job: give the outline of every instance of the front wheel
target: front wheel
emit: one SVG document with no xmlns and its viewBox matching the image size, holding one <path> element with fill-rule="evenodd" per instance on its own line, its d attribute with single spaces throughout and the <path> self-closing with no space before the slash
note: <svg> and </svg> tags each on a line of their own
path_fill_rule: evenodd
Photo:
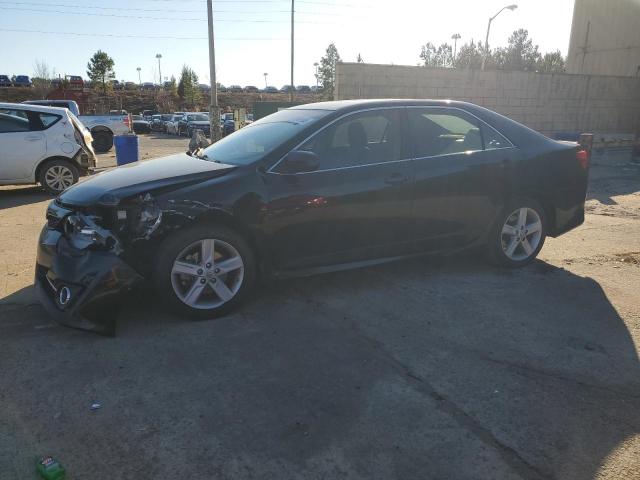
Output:
<svg viewBox="0 0 640 480">
<path fill-rule="evenodd" d="M 213 318 L 224 314 L 239 305 L 252 286 L 256 277 L 256 268 L 253 252 L 243 237 L 227 227 L 218 225 L 203 225 L 179 232 L 165 240 L 158 253 L 159 260 L 154 276 L 155 285 L 161 296 L 167 299 L 174 309 L 181 313 L 200 318 Z"/>
<path fill-rule="evenodd" d="M 498 265 L 514 268 L 525 266 L 535 258 L 543 247 L 546 236 L 546 221 L 544 209 L 538 202 L 532 199 L 522 199 L 510 203 L 493 226 L 489 238 L 487 246 L 490 259 Z"/>
</svg>

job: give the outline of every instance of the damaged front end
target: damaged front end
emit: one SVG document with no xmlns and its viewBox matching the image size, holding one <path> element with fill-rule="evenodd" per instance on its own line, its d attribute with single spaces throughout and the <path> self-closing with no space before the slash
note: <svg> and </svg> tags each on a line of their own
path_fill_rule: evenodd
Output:
<svg viewBox="0 0 640 480">
<path fill-rule="evenodd" d="M 36 262 L 35 285 L 38 298 L 55 320 L 61 324 L 106 335 L 114 335 L 122 296 L 144 278 L 125 258 L 124 253 L 127 245 L 150 237 L 159 227 L 163 213 L 150 194 L 135 196 L 123 202 L 105 195 L 96 207 L 77 209 L 53 200 L 47 211 L 47 222 L 40 235 Z"/>
</svg>

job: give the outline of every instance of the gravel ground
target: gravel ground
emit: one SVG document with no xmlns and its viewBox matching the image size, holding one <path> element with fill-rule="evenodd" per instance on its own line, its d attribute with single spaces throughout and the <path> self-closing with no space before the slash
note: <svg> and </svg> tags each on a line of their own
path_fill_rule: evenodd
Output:
<svg viewBox="0 0 640 480">
<path fill-rule="evenodd" d="M 166 312 L 146 290 L 125 305 L 117 338 L 107 338 L 56 326 L 35 301 L 31 285 L 36 242 L 49 198 L 36 187 L 0 187 L 0 361 L 0 479 L 36 479 L 33 456 L 51 453 L 67 467 L 69 479 L 247 478 L 424 479 L 640 479 L 640 372 L 637 350 L 640 339 L 640 167 L 629 164 L 627 152 L 594 158 L 585 225 L 563 236 L 548 240 L 537 262 L 520 271 L 497 270 L 471 255 L 445 259 L 425 259 L 264 285 L 242 310 L 215 321 L 193 322 Z M 142 158 L 186 150 L 188 139 L 141 136 Z M 115 159 L 109 154 L 100 156 L 99 166 L 111 166 Z M 90 411 L 95 401 L 103 407 Z"/>
</svg>

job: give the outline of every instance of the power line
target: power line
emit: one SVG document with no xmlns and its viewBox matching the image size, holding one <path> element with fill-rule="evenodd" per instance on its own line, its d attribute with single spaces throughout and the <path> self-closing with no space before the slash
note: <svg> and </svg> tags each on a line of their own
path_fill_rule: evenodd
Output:
<svg viewBox="0 0 640 480">
<path fill-rule="evenodd" d="M 207 37 L 186 37 L 164 36 L 153 36 L 137 35 L 115 34 L 86 33 L 70 32 L 61 32 L 37 30 L 19 29 L 0 28 L 0 31 L 23 33 L 33 33 L 59 35 L 82 36 L 121 38 L 133 38 L 153 40 L 160 39 L 185 40 L 207 40 Z M 288 38 L 280 37 L 252 37 L 218 37 L 223 40 L 254 41 L 275 41 L 288 40 Z"/>
<path fill-rule="evenodd" d="M 58 7 L 78 9 L 107 10 L 114 10 L 121 11 L 123 7 L 113 7 L 95 6 L 91 5 L 81 6 L 69 4 L 60 4 L 29 2 L 18 2 L 0 1 L 0 4 L 21 5 L 44 7 Z M 202 10 L 186 9 L 166 9 L 162 8 L 162 13 L 202 13 Z M 126 10 L 131 11 L 149 12 L 158 13 L 158 8 L 135 8 L 127 7 Z M 245 12 L 234 10 L 217 10 L 213 13 L 255 13 L 253 12 Z M 290 10 L 270 10 L 264 13 L 288 13 Z"/>
<path fill-rule="evenodd" d="M 197 18 L 156 17 L 137 15 L 124 15 L 100 13 L 76 12 L 53 10 L 47 10 L 16 7 L 3 7 L 4 10 L 28 11 L 30 12 L 54 14 L 70 15 L 99 17 L 118 18 L 124 18 L 142 20 L 176 21 L 177 20 L 206 22 L 208 19 Z M 225 19 L 217 19 L 216 22 L 251 23 L 289 23 L 285 20 L 266 20 L 244 19 Z M 329 22 L 305 21 L 300 21 L 297 23 L 311 23 L 316 24 Z"/>
</svg>

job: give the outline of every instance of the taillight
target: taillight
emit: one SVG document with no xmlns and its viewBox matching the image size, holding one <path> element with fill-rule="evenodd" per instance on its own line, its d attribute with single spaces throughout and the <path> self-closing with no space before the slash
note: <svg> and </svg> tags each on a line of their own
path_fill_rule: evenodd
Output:
<svg viewBox="0 0 640 480">
<path fill-rule="evenodd" d="M 590 155 L 588 150 L 584 149 L 579 149 L 576 153 L 576 158 L 578 161 L 581 167 L 585 170 L 587 170 L 589 166 Z"/>
</svg>

